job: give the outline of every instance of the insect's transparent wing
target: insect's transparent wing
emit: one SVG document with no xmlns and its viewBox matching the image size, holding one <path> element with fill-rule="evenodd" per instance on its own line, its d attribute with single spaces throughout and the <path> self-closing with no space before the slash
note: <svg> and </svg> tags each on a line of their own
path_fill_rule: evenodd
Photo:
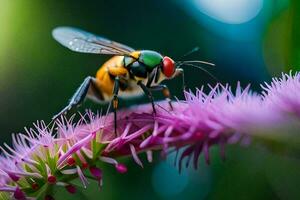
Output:
<svg viewBox="0 0 300 200">
<path fill-rule="evenodd" d="M 127 55 L 131 53 L 134 49 L 125 45 L 112 41 L 103 37 L 99 36 L 93 34 L 76 28 L 68 27 L 58 27 L 53 30 L 52 34 L 55 40 L 57 40 L 59 43 L 73 51 L 85 53 L 105 54 L 116 55 Z"/>
</svg>

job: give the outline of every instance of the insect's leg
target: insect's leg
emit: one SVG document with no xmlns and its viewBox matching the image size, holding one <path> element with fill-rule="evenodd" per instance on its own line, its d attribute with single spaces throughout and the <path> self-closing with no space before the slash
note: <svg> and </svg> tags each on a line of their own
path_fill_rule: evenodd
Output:
<svg viewBox="0 0 300 200">
<path fill-rule="evenodd" d="M 148 89 L 151 85 L 154 79 L 155 79 L 156 73 L 157 70 L 153 71 L 153 72 L 149 74 L 147 84 L 146 82 L 146 87 L 148 87 Z"/>
<path fill-rule="evenodd" d="M 151 102 L 154 114 L 156 114 L 155 104 L 154 103 L 154 99 L 152 94 L 150 90 L 140 81 L 136 84 L 138 84 L 140 86 L 143 91 L 148 97 Z"/>
<path fill-rule="evenodd" d="M 168 102 L 171 109 L 172 110 L 173 110 L 173 106 L 171 100 L 171 95 L 169 89 L 166 85 L 154 85 L 156 86 L 152 86 L 148 89 L 150 89 L 150 91 L 162 91 L 162 93 Z"/>
<path fill-rule="evenodd" d="M 69 111 L 76 106 L 79 106 L 84 100 L 91 85 L 92 85 L 95 83 L 95 79 L 92 77 L 88 76 L 83 82 L 80 86 L 76 91 L 70 100 L 68 105 L 61 111 L 52 118 L 53 119 L 55 120 L 56 119 L 63 114 L 64 114 Z"/>
<path fill-rule="evenodd" d="M 112 102 L 114 114 L 114 128 L 115 136 L 117 136 L 117 112 L 118 104 L 118 100 L 119 84 L 120 86 L 119 81 L 119 77 L 115 77 L 114 84 L 113 93 L 113 97 Z"/>
</svg>

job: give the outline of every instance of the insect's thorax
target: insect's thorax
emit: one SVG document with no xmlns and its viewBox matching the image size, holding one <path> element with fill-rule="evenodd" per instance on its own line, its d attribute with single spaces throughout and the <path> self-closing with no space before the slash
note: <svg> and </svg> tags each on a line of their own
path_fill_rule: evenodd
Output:
<svg viewBox="0 0 300 200">
<path fill-rule="evenodd" d="M 142 50 L 140 51 L 135 51 L 130 54 L 130 56 L 125 56 L 124 59 L 124 64 L 127 69 L 132 77 L 133 78 L 137 80 L 142 80 L 146 78 L 155 70 L 156 70 L 161 67 L 163 56 L 157 52 L 149 50 Z"/>
<path fill-rule="evenodd" d="M 146 66 L 148 71 L 152 71 L 153 69 L 161 64 L 163 59 L 163 56 L 159 53 L 155 51 L 149 50 L 142 50 L 140 51 L 132 52 L 132 54 L 133 56 L 138 55 L 137 60 L 142 63 Z"/>
</svg>

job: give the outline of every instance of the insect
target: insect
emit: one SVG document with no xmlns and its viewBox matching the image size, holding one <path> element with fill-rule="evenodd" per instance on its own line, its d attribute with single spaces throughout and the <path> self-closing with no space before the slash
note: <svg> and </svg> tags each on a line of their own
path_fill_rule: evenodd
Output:
<svg viewBox="0 0 300 200">
<path fill-rule="evenodd" d="M 152 94 L 153 91 L 161 91 L 168 101 L 172 110 L 172 106 L 170 98 L 171 96 L 167 86 L 160 83 L 166 79 L 171 79 L 180 74 L 184 77 L 183 70 L 180 66 L 187 65 L 194 66 L 198 63 L 214 65 L 203 61 L 180 61 L 176 62 L 168 56 L 164 56 L 156 51 L 148 50 L 136 50 L 130 47 L 76 28 L 68 27 L 59 27 L 54 29 L 52 33 L 55 40 L 64 46 L 75 52 L 114 55 L 101 66 L 97 72 L 95 77 L 87 76 L 76 91 L 65 108 L 61 110 L 58 114 L 52 118 L 55 119 L 83 102 L 86 97 L 97 102 L 111 102 L 114 114 L 114 123 L 115 135 L 117 132 L 117 119 L 118 97 L 135 97 L 143 94 L 147 95 L 152 104 L 153 112 L 156 113 L 154 101 Z"/>
</svg>

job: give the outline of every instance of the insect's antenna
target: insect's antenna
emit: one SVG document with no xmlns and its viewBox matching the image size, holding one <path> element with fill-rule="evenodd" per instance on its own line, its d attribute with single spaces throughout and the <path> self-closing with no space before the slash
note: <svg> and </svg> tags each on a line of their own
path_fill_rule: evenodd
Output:
<svg viewBox="0 0 300 200">
<path fill-rule="evenodd" d="M 180 68 L 182 67 L 180 66 L 189 66 L 197 68 L 205 72 L 210 76 L 216 81 L 219 81 L 217 78 L 204 68 L 200 66 L 193 64 L 195 63 L 190 63 L 185 61 L 183 62 L 178 64 L 177 67 Z M 200 60 L 201 64 L 203 64 L 205 63 L 201 63 L 203 62 L 201 61 Z M 199 63 L 198 61 L 197 63 Z"/>
<path fill-rule="evenodd" d="M 201 49 L 197 46 L 195 47 L 191 50 L 186 53 L 182 56 L 179 58 L 182 59 L 200 50 Z"/>
<path fill-rule="evenodd" d="M 187 61 L 177 61 L 178 64 L 183 64 L 190 63 L 195 64 L 193 63 L 203 64 L 211 66 L 216 66 L 214 65 L 216 64 L 205 61 L 195 60 L 189 60 Z"/>
</svg>

